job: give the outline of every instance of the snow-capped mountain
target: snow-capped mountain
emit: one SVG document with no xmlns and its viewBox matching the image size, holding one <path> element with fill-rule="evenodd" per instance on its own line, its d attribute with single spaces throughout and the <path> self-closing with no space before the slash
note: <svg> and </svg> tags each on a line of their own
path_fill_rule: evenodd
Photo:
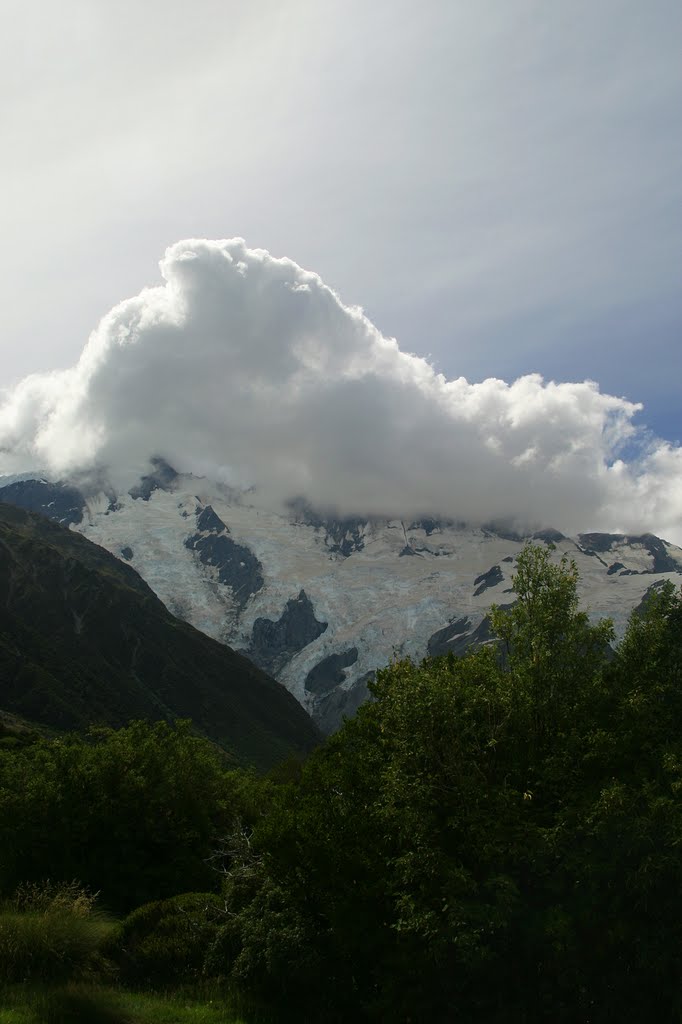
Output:
<svg viewBox="0 0 682 1024">
<path fill-rule="evenodd" d="M 77 486 L 19 479 L 0 488 L 0 500 L 42 512 L 72 527 L 133 566 L 173 613 L 211 636 L 236 648 L 285 684 L 325 730 L 331 731 L 365 699 L 371 675 L 395 656 L 458 653 L 488 638 L 486 613 L 491 604 L 512 602 L 511 577 L 525 538 L 498 528 L 432 520 L 324 519 L 301 503 L 279 513 L 259 506 L 255 495 L 231 493 L 228 489 L 196 477 L 178 475 L 159 459 L 152 472 L 126 494 L 84 494 Z M 583 603 L 593 617 L 610 616 L 621 634 L 631 611 L 651 587 L 667 579 L 682 583 L 682 550 L 652 535 L 629 536 L 587 532 L 571 539 L 551 529 L 533 535 L 537 541 L 556 544 L 556 558 L 565 553 L 579 565 Z"/>
</svg>

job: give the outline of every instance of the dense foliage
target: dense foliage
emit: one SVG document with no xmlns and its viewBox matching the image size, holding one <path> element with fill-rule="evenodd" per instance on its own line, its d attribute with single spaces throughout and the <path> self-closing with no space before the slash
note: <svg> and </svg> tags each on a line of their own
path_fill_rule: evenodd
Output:
<svg viewBox="0 0 682 1024">
<path fill-rule="evenodd" d="M 676 1021 L 682 1018 L 679 960 L 682 932 L 678 893 L 682 890 L 682 595 L 669 584 L 653 592 L 613 655 L 611 623 L 594 623 L 578 608 L 576 568 L 543 547 L 528 546 L 518 558 L 515 605 L 491 613 L 496 642 L 468 657 L 396 662 L 378 675 L 371 701 L 301 767 L 293 763 L 265 780 L 226 770 L 214 750 L 183 727 L 144 727 L 0 749 L 1 884 L 7 893 L 23 878 L 76 878 L 101 891 L 106 906 L 133 910 L 114 933 L 108 951 L 126 981 L 158 985 L 189 977 L 223 978 L 301 1020 L 462 1021 L 512 1024 Z"/>
<path fill-rule="evenodd" d="M 101 901 L 110 910 L 129 910 L 148 900 L 168 897 L 186 889 L 201 888 L 212 882 L 213 874 L 205 860 L 210 856 L 212 836 L 229 822 L 236 809 L 230 803 L 232 791 L 222 756 L 206 741 L 193 735 L 188 723 L 149 725 L 139 722 L 118 731 L 98 729 L 83 737 L 73 735 L 54 740 L 40 740 L 19 750 L 0 753 L 0 886 L 7 893 L 22 881 L 68 881 L 75 878 L 101 894 Z"/>
<path fill-rule="evenodd" d="M 610 647 L 611 623 L 592 624 L 578 608 L 576 567 L 564 561 L 555 565 L 547 548 L 528 547 L 519 558 L 515 584 L 518 600 L 511 610 L 491 615 L 499 644 L 468 657 L 397 663 L 378 675 L 373 701 L 307 762 L 301 779 L 258 824 L 251 843 L 251 872 L 232 871 L 225 892 L 236 914 L 227 927 L 224 969 L 263 992 L 282 995 L 332 1019 L 505 1021 L 649 1021 L 678 1019 L 682 1010 L 678 953 L 682 939 L 678 895 L 682 882 L 680 687 L 682 598 L 665 586 L 633 620 L 614 660 Z"/>
</svg>

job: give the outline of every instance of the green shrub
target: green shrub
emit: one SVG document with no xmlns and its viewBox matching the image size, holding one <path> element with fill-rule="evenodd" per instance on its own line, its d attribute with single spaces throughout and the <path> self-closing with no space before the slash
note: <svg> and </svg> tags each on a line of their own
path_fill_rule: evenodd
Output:
<svg viewBox="0 0 682 1024">
<path fill-rule="evenodd" d="M 112 926 L 93 910 L 95 897 L 74 883 L 63 885 L 53 885 L 48 882 L 43 885 L 28 885 L 19 888 L 13 898 L 0 908 L 0 982 L 39 981 L 43 983 L 61 982 L 85 974 L 97 964 L 99 949 Z"/>
<path fill-rule="evenodd" d="M 195 981 L 201 976 L 207 951 L 214 941 L 225 918 L 223 901 L 213 894 L 187 893 L 172 898 L 146 904 L 131 913 L 113 933 L 107 945 L 107 952 L 119 968 L 121 980 L 130 985 L 172 986 Z"/>
</svg>

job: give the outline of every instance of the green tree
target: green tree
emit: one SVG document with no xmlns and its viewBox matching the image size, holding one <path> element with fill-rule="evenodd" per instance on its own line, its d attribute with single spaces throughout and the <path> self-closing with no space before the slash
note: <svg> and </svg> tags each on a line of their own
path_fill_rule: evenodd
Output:
<svg viewBox="0 0 682 1024">
<path fill-rule="evenodd" d="M 623 735 L 623 748 L 641 773 L 645 765 L 648 772 L 660 772 L 662 768 L 660 757 L 662 748 L 674 746 L 682 714 L 682 589 L 676 592 L 669 580 L 660 588 L 651 590 L 638 610 L 631 616 L 626 633 L 617 653 L 614 674 L 621 696 L 619 727 Z M 636 763 L 633 756 L 636 751 Z"/>
<path fill-rule="evenodd" d="M 578 605 L 576 566 L 545 548 L 529 547 L 521 553 L 514 582 L 518 599 L 512 609 L 492 612 L 500 643 L 466 657 L 396 662 L 377 676 L 372 701 L 307 761 L 298 783 L 284 787 L 249 839 L 249 857 L 233 860 L 225 891 L 232 916 L 214 950 L 238 979 L 266 994 L 330 1019 L 484 1021 L 488 1024 L 529 1024 L 550 1019 L 570 1024 L 650 1020 L 653 1003 L 663 1008 L 657 1019 L 679 1019 L 679 984 L 674 968 L 681 937 L 673 894 L 680 886 L 682 759 L 673 718 L 678 661 L 666 653 L 680 606 L 669 594 L 644 621 L 633 623 L 615 663 L 607 645 L 613 634 L 610 622 L 592 624 Z M 638 764 L 637 746 L 648 735 L 651 748 L 648 768 Z M 662 677 L 670 711 L 660 712 Z M 643 692 L 652 712 L 638 715 Z M 643 642 L 654 659 L 639 656 Z"/>
<path fill-rule="evenodd" d="M 527 717 L 528 738 L 532 748 L 541 753 L 554 741 L 556 734 L 574 722 L 576 713 L 599 677 L 610 652 L 609 643 L 614 639 L 613 624 L 608 618 L 592 625 L 587 613 L 579 608 L 578 586 L 579 576 L 575 562 L 563 555 L 557 564 L 551 559 L 555 547 L 527 544 L 518 557 L 516 571 L 511 580 L 517 598 L 511 609 L 491 608 L 492 628 L 501 641 L 516 700 Z"/>
<path fill-rule="evenodd" d="M 256 827 L 250 847 L 258 859 L 250 873 L 232 872 L 224 892 L 233 915 L 227 927 L 223 951 L 235 978 L 257 987 L 263 995 L 301 1000 L 309 1013 L 312 1005 L 341 1021 L 364 1013 L 375 1019 L 437 1019 L 453 1001 L 472 1009 L 479 1001 L 490 1012 L 498 997 L 482 983 L 493 962 L 503 974 L 520 892 L 512 872 L 515 858 L 530 857 L 532 809 L 509 772 L 508 743 L 512 723 L 509 686 L 491 650 L 466 659 L 434 659 L 417 666 L 405 660 L 378 674 L 373 700 L 307 761 L 299 784 L 284 791 L 280 802 Z"/>
<path fill-rule="evenodd" d="M 682 1019 L 682 996 L 679 972 L 679 950 L 682 946 L 682 926 L 677 895 L 682 887 L 682 593 L 669 582 L 649 593 L 641 608 L 632 613 L 624 639 L 609 670 L 610 706 L 609 743 L 600 745 L 602 783 L 599 792 L 584 807 L 577 829 L 581 853 L 582 901 L 574 916 L 580 927 L 581 963 L 595 996 L 608 1003 L 622 1020 Z M 601 933 L 595 933 L 594 920 L 602 921 Z"/>
<path fill-rule="evenodd" d="M 215 877 L 207 863 L 213 836 L 221 831 L 234 812 L 232 801 L 235 789 L 226 773 L 222 756 L 209 742 L 194 736 L 188 722 L 173 725 L 136 722 L 121 730 L 97 729 L 84 738 L 73 734 L 56 740 L 40 740 L 24 750 L 0 752 L 0 889 L 9 893 L 20 881 L 69 881 L 75 878 L 94 891 L 101 891 L 105 907 L 126 911 L 148 900 L 164 898 L 189 889 L 199 890 L 215 884 Z"/>
</svg>

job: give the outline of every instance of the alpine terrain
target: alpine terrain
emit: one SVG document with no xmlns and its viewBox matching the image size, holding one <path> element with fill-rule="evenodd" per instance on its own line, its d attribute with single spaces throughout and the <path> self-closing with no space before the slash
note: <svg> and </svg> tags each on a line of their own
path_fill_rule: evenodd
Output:
<svg viewBox="0 0 682 1024">
<path fill-rule="evenodd" d="M 366 699 L 372 674 L 396 656 L 424 657 L 453 651 L 457 655 L 490 639 L 487 612 L 493 603 L 503 606 L 513 600 L 511 581 L 517 556 L 528 538 L 496 524 L 477 525 L 432 519 L 415 521 L 368 518 L 336 519 L 321 515 L 301 501 L 278 512 L 259 506 L 257 493 L 238 493 L 199 477 L 179 475 L 161 459 L 153 459 L 149 474 L 126 494 L 40 479 L 17 479 L 0 488 L 0 500 L 42 513 L 99 544 L 138 572 L 172 614 L 246 656 L 262 670 L 282 682 L 327 733 L 336 729 Z M 589 532 L 570 537 L 549 529 L 530 534 L 533 540 L 555 545 L 557 559 L 564 554 L 575 560 L 581 577 L 581 601 L 594 618 L 612 617 L 617 635 L 622 635 L 629 615 L 649 591 L 669 579 L 678 584 L 682 576 L 682 549 L 652 535 L 630 536 Z"/>
<path fill-rule="evenodd" d="M 132 719 L 148 720 L 190 718 L 197 729 L 233 755 L 234 761 L 267 767 L 292 753 L 306 754 L 320 739 L 310 719 L 285 688 L 240 655 L 172 616 L 134 569 L 84 537 L 35 514 L 0 503 L 0 706 L 4 713 L 59 730 L 83 730 L 92 724 L 120 727 Z"/>
</svg>

